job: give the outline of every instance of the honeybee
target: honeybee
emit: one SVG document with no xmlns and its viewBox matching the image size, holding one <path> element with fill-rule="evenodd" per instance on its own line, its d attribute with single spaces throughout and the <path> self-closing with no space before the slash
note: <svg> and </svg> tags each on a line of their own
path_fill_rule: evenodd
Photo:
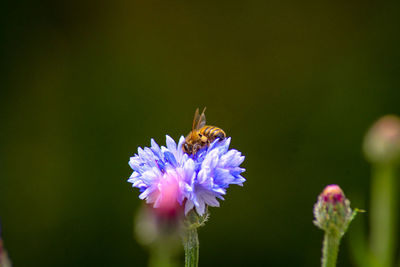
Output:
<svg viewBox="0 0 400 267">
<path fill-rule="evenodd" d="M 197 151 L 206 146 L 210 145 L 217 137 L 221 140 L 225 139 L 226 135 L 224 131 L 217 127 L 213 126 L 205 125 L 206 123 L 205 112 L 206 108 L 204 108 L 200 116 L 198 107 L 195 112 L 192 128 L 192 131 L 186 136 L 185 141 L 182 147 L 185 152 L 192 155 L 196 154 Z"/>
</svg>

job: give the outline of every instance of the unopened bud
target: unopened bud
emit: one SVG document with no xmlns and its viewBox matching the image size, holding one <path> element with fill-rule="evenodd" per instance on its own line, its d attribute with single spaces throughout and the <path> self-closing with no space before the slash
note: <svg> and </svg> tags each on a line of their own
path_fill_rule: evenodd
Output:
<svg viewBox="0 0 400 267">
<path fill-rule="evenodd" d="M 350 207 L 350 202 L 345 196 L 341 188 L 337 185 L 328 185 L 319 196 L 317 202 L 314 206 L 314 218 L 315 216 L 314 224 L 323 230 L 328 232 L 332 232 L 337 233 L 341 236 L 345 233 L 349 224 L 354 217 L 354 213 Z"/>
<path fill-rule="evenodd" d="M 391 163 L 400 160 L 400 120 L 398 116 L 392 115 L 386 115 L 378 120 L 369 130 L 366 135 L 364 141 L 363 147 L 365 155 L 370 162 L 374 163 Z"/>
<path fill-rule="evenodd" d="M 1 237 L 1 227 L 0 230 L 0 267 L 11 267 L 12 265 L 7 253 L 3 246 L 3 241 Z"/>
</svg>

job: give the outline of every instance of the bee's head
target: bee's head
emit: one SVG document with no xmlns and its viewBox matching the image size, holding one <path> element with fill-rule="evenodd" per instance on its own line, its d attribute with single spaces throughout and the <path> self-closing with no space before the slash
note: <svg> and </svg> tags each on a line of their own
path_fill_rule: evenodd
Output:
<svg viewBox="0 0 400 267">
<path fill-rule="evenodd" d="M 192 144 L 199 142 L 201 138 L 202 135 L 198 133 L 200 132 L 197 131 L 193 131 L 189 134 L 189 138 L 191 142 L 192 143 L 194 143 Z"/>
</svg>

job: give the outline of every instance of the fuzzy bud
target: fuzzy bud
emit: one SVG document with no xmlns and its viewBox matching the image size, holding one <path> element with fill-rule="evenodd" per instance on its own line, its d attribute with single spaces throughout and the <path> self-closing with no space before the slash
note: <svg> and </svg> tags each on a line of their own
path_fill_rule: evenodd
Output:
<svg viewBox="0 0 400 267">
<path fill-rule="evenodd" d="M 12 265 L 7 253 L 3 246 L 3 241 L 1 237 L 1 228 L 0 231 L 0 267 L 11 267 Z"/>
<path fill-rule="evenodd" d="M 400 158 L 400 120 L 398 116 L 392 115 L 386 115 L 378 120 L 369 130 L 366 135 L 364 141 L 363 147 L 365 155 L 368 160 L 373 163 L 390 163 L 398 161 Z"/>
<path fill-rule="evenodd" d="M 319 196 L 317 202 L 314 206 L 314 218 L 315 216 L 314 224 L 323 230 L 327 232 L 336 233 L 342 236 L 346 231 L 349 224 L 354 217 L 354 213 L 350 207 L 350 202 L 345 196 L 341 188 L 337 185 L 328 185 Z"/>
</svg>

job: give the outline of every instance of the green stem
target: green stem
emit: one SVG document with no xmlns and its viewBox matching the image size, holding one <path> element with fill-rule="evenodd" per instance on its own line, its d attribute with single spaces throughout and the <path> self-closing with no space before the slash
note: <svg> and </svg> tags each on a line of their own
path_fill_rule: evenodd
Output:
<svg viewBox="0 0 400 267">
<path fill-rule="evenodd" d="M 148 266 L 151 267 L 172 267 L 177 266 L 174 260 L 174 249 L 173 244 L 168 244 L 167 242 L 162 242 L 162 243 L 153 247 L 150 251 L 149 263 Z M 171 250 L 171 245 L 172 245 L 172 249 Z"/>
<path fill-rule="evenodd" d="M 389 267 L 393 266 L 393 262 L 395 250 L 395 240 L 396 234 L 395 230 L 397 206 L 396 193 L 395 165 L 388 164 L 384 165 L 374 165 L 373 174 L 371 185 L 371 230 L 370 245 L 372 254 L 377 263 L 377 266 L 384 267 Z"/>
<path fill-rule="evenodd" d="M 341 239 L 340 234 L 334 231 L 326 231 L 324 237 L 323 246 L 322 267 L 335 267 L 336 265 L 338 255 L 340 240 Z"/>
<path fill-rule="evenodd" d="M 184 242 L 185 256 L 185 267 L 196 267 L 198 266 L 199 254 L 199 242 L 198 238 L 197 229 L 195 228 L 188 228 L 186 231 L 183 242 Z"/>
</svg>

